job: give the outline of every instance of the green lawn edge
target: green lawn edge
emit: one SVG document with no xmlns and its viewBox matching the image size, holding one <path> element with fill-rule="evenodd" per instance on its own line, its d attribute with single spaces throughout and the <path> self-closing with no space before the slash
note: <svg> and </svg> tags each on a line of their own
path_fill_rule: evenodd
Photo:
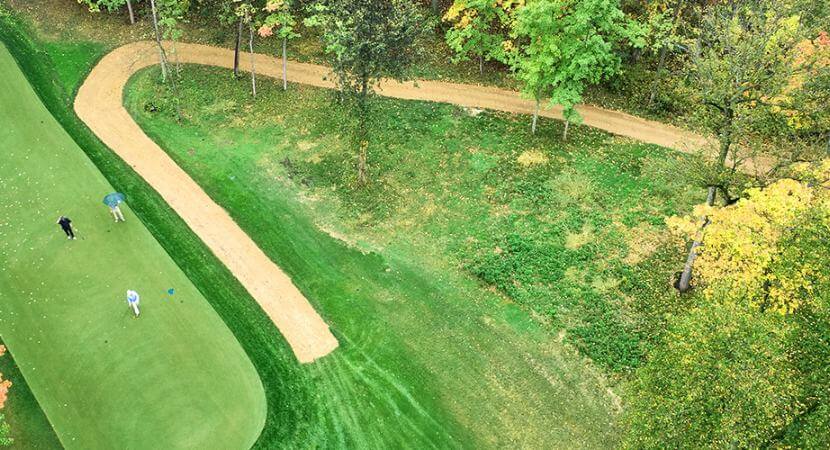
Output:
<svg viewBox="0 0 830 450">
<path fill-rule="evenodd" d="M 27 25 L 13 15 L 0 12 L 0 38 L 15 59 L 35 91 L 49 111 L 116 189 L 130 197 L 130 207 L 176 263 L 210 303 L 235 336 L 254 365 L 264 385 L 268 410 L 265 427 L 253 448 L 271 448 L 293 436 L 300 418 L 295 415 L 297 409 L 284 407 L 287 403 L 300 402 L 310 394 L 305 384 L 300 382 L 302 375 L 290 348 L 259 306 L 244 288 L 153 189 L 108 148 L 77 118 L 72 109 L 72 103 L 77 85 L 70 94 L 59 84 L 54 63 L 39 41 L 31 35 Z M 102 46 L 98 59 L 105 53 Z M 91 69 L 91 64 L 83 75 Z"/>
</svg>

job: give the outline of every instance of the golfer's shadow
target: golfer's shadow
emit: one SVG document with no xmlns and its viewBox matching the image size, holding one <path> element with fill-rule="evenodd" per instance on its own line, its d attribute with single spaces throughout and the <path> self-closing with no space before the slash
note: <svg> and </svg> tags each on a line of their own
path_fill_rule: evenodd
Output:
<svg viewBox="0 0 830 450">
<path fill-rule="evenodd" d="M 128 310 L 124 311 L 124 314 L 122 314 L 122 319 L 125 318 L 129 318 L 134 316 L 134 314 L 133 310 L 128 307 Z"/>
</svg>

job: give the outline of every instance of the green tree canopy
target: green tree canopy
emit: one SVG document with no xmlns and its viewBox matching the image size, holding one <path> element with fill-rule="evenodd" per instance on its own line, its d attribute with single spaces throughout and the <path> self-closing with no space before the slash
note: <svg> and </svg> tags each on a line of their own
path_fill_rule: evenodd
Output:
<svg viewBox="0 0 830 450">
<path fill-rule="evenodd" d="M 712 303 L 701 307 L 674 320 L 665 336 L 663 344 L 652 352 L 651 360 L 638 372 L 626 414 L 628 429 L 626 447 L 636 448 L 759 448 L 794 420 L 802 409 L 800 402 L 802 388 L 796 369 L 788 356 L 788 341 L 791 330 L 784 317 L 776 314 L 765 314 L 745 305 Z"/>
<path fill-rule="evenodd" d="M 551 104 L 563 105 L 566 123 L 579 121 L 580 117 L 574 108 L 581 100 L 586 85 L 595 83 L 618 72 L 621 63 L 615 47 L 628 35 L 628 23 L 617 0 L 537 0 L 516 11 L 516 22 L 511 34 L 514 41 L 510 62 L 515 75 L 523 84 L 522 92 L 537 101 L 537 108 L 542 99 L 549 98 Z M 534 132 L 537 118 L 534 114 Z"/>
<path fill-rule="evenodd" d="M 404 0 L 393 0 L 378 2 L 371 0 L 323 0 L 312 5 L 311 14 L 305 21 L 308 26 L 320 28 L 324 47 L 341 93 L 346 97 L 355 101 L 357 122 L 354 138 L 358 153 L 358 176 L 360 184 L 367 182 L 368 110 L 368 96 L 374 92 L 375 85 L 383 78 L 402 80 L 408 78 L 417 53 L 416 41 L 424 30 L 424 21 L 414 3 Z"/>
<path fill-rule="evenodd" d="M 505 41 L 508 41 L 513 21 L 513 13 L 524 5 L 525 0 L 506 0 L 502 1 L 486 0 L 455 0 L 442 19 L 452 25 L 445 35 L 446 42 L 455 54 L 454 62 L 469 60 L 471 56 L 479 57 L 479 62 L 493 60 L 505 63 L 506 57 Z M 483 69 L 480 63 L 480 70 Z"/>
</svg>

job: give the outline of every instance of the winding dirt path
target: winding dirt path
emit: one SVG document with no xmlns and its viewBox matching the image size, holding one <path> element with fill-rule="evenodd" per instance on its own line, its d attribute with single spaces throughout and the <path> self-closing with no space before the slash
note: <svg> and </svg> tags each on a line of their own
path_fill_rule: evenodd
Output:
<svg viewBox="0 0 830 450">
<path fill-rule="evenodd" d="M 285 273 L 280 270 L 233 220 L 226 211 L 217 204 L 157 145 L 142 131 L 123 106 L 123 90 L 129 78 L 141 69 L 158 63 L 158 52 L 153 42 L 143 41 L 121 46 L 104 57 L 91 72 L 81 87 L 75 101 L 75 111 L 100 139 L 114 151 L 155 189 L 232 272 L 259 303 L 287 340 L 301 363 L 311 362 L 334 350 L 339 344 L 327 325 Z M 420 81 L 416 83 L 383 82 L 378 89 L 379 94 L 390 97 L 450 103 L 462 106 L 526 114 L 533 114 L 534 102 L 519 97 L 516 92 L 495 88 L 436 81 Z M 697 150 L 707 143 L 703 137 L 669 125 L 647 120 L 623 113 L 585 105 L 577 107 L 586 125 L 641 141 L 689 152 Z M 228 49 L 180 42 L 177 46 L 180 62 L 232 68 L 233 52 Z M 327 88 L 334 87 L 326 67 L 308 63 L 289 62 L 288 77 L 289 81 Z M 276 78 L 281 77 L 281 69 L 272 55 L 256 54 L 255 63 L 259 74 Z M 540 116 L 561 119 L 561 107 L 540 111 Z M 244 55 L 242 67 L 246 71 L 250 64 L 249 55 Z"/>
<path fill-rule="evenodd" d="M 258 302 L 284 336 L 300 362 L 307 363 L 324 356 L 337 348 L 338 342 L 324 321 L 290 279 L 253 241 L 233 220 L 227 212 L 210 198 L 192 178 L 186 173 L 156 144 L 138 126 L 123 106 L 123 90 L 129 78 L 137 71 L 158 62 L 158 53 L 150 42 L 141 42 L 121 47 L 106 55 L 91 72 L 81 87 L 75 101 L 75 111 L 102 141 L 114 151 L 153 187 L 228 268 Z M 188 46 L 183 45 L 179 51 L 182 62 L 218 65 L 218 56 L 210 47 Z"/>
</svg>

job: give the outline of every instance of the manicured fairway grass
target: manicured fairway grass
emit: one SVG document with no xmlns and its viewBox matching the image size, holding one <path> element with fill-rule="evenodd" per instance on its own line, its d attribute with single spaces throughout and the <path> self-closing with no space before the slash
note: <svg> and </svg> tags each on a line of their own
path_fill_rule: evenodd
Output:
<svg viewBox="0 0 830 450">
<path fill-rule="evenodd" d="M 115 225 L 100 198 L 113 189 L 44 107 L 5 48 L 0 46 L 0 140 L 4 143 L 0 163 L 0 333 L 66 448 L 248 448 L 258 437 L 265 419 L 265 402 L 262 385 L 249 360 L 226 325 L 127 207 L 128 222 Z M 79 240 L 67 241 L 54 223 L 59 214 L 69 214 L 77 227 Z M 142 318 L 130 318 L 123 293 L 130 288 L 142 293 Z M 172 296 L 165 292 L 169 287 L 176 290 Z"/>
</svg>

